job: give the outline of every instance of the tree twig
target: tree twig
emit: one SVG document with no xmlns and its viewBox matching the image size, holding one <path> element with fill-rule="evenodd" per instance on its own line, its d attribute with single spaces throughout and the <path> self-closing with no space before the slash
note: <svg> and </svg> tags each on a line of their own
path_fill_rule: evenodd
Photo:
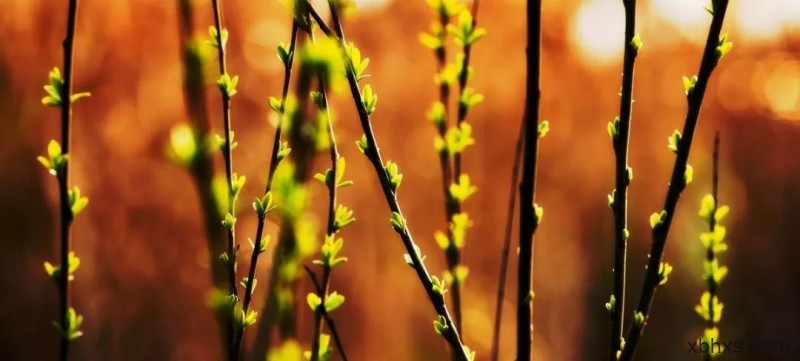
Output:
<svg viewBox="0 0 800 361">
<path fill-rule="evenodd" d="M 683 131 L 677 143 L 677 154 L 664 204 L 662 220 L 653 227 L 652 236 L 652 245 L 643 286 L 635 312 L 640 317 L 635 317 L 625 339 L 625 346 L 622 350 L 619 360 L 627 361 L 632 359 L 647 322 L 651 308 L 653 298 L 661 281 L 660 268 L 670 228 L 680 196 L 686 185 L 685 179 L 688 159 L 704 96 L 711 75 L 718 62 L 720 54 L 720 35 L 729 0 L 712 0 L 712 10 L 713 16 L 696 80 L 690 80 L 690 86 L 687 86 L 687 94 L 688 108 Z"/>
<path fill-rule="evenodd" d="M 337 230 L 336 226 L 335 211 L 337 203 L 337 192 L 338 184 L 337 174 L 340 156 L 333 126 L 333 120 L 328 106 L 327 85 L 321 76 L 319 77 L 320 111 L 325 112 L 328 120 L 327 125 L 327 130 L 330 141 L 329 155 L 331 164 L 330 175 L 326 182 L 329 190 L 328 215 L 327 226 L 327 237 L 334 237 Z M 312 342 L 311 356 L 310 361 L 319 361 L 320 339 L 322 331 L 322 322 L 323 316 L 326 312 L 325 307 L 325 303 L 330 285 L 331 271 L 331 267 L 327 264 L 323 264 L 322 278 L 322 282 L 317 289 L 317 293 L 321 301 L 321 306 L 317 307 L 314 313 L 314 331 Z M 312 42 L 314 38 L 312 31 L 310 35 Z"/>
<path fill-rule="evenodd" d="M 287 99 L 291 82 L 297 40 L 299 29 L 297 22 L 292 19 L 292 28 L 288 54 L 289 56 L 284 66 L 284 78 L 282 87 L 279 119 L 282 119 L 276 126 L 275 134 L 269 168 L 267 183 L 264 194 L 268 193 L 271 189 L 272 181 L 279 162 L 276 158 L 280 149 L 282 133 L 284 113 Z M 268 286 L 266 301 L 261 313 L 263 315 L 268 315 L 273 314 L 277 306 L 277 296 L 276 292 L 280 259 L 279 244 L 276 248 L 272 261 L 272 268 L 269 273 Z M 258 325 L 256 341 L 253 350 L 253 354 L 261 359 L 265 358 L 269 347 L 272 326 L 271 322 L 260 322 Z M 257 239 L 261 239 L 261 235 L 258 231 L 258 229 L 263 227 L 262 223 L 266 222 L 266 217 L 258 219 L 259 224 L 257 230 Z M 255 268 L 253 265 L 255 262 L 251 260 L 251 269 Z M 250 278 L 254 278 L 251 274 Z"/>
<path fill-rule="evenodd" d="M 610 313 L 611 319 L 611 325 L 608 361 L 616 361 L 618 352 L 621 346 L 622 328 L 624 316 L 626 269 L 627 240 L 629 236 L 627 228 L 628 199 L 627 194 L 633 171 L 628 166 L 628 154 L 633 98 L 634 66 L 640 43 L 634 43 L 636 14 L 636 0 L 623 0 L 625 11 L 625 22 L 623 74 L 618 123 L 613 126 L 618 127 L 616 135 L 612 137 L 616 157 L 615 168 L 616 181 L 612 207 L 614 219 L 614 276 L 611 307 Z"/>
<path fill-rule="evenodd" d="M 498 280 L 498 289 L 496 301 L 492 342 L 491 361 L 498 361 L 499 357 L 499 345 L 501 329 L 503 304 L 505 296 L 505 289 L 513 225 L 520 169 L 521 158 L 524 139 L 524 129 L 525 123 L 521 122 L 517 138 L 513 160 L 511 180 L 510 186 L 503 246 L 501 254 L 500 270 Z"/>
<path fill-rule="evenodd" d="M 279 122 L 276 126 L 270 159 L 266 185 L 263 195 L 265 196 L 271 191 L 274 174 L 280 161 L 279 157 L 281 141 L 282 141 L 283 113 L 285 109 L 292 72 L 292 66 L 294 58 L 298 29 L 296 22 L 293 19 L 292 32 L 288 55 L 289 56 L 284 65 L 284 79 L 282 89 L 282 96 L 280 102 Z M 266 224 L 266 220 L 267 212 L 258 214 L 256 234 L 253 244 L 254 248 L 251 257 L 244 293 L 244 298 L 242 307 L 245 314 L 247 313 L 251 304 L 253 291 L 256 278 L 255 274 L 257 269 L 258 260 L 263 243 L 263 236 Z M 238 330 L 235 347 L 237 354 L 237 360 L 243 343 L 244 327 Z M 267 294 L 268 299 L 273 295 Z M 271 286 L 269 290 L 274 290 Z M 267 313 L 262 313 L 262 315 L 267 315 Z"/>
<path fill-rule="evenodd" d="M 717 211 L 720 207 L 718 194 L 719 178 L 719 162 L 720 140 L 720 134 L 717 130 L 714 140 L 712 178 L 712 195 L 714 202 L 714 206 L 708 219 L 709 225 L 709 232 L 713 238 L 717 225 Z M 715 314 L 715 303 L 717 300 L 718 285 L 713 272 L 711 278 L 706 280 L 709 295 L 707 307 L 708 311 L 708 318 L 706 321 L 706 329 L 712 329 L 716 328 L 717 322 L 716 317 L 720 316 Z M 706 249 L 706 261 L 711 265 L 717 257 L 714 245 Z M 713 345 L 710 345 L 709 352 L 704 354 L 704 361 L 710 361 L 713 359 Z"/>
<path fill-rule="evenodd" d="M 57 177 L 59 190 L 60 212 L 60 263 L 61 271 L 58 278 L 60 322 L 62 330 L 67 330 L 69 326 L 66 316 L 70 308 L 70 288 L 69 255 L 71 247 L 70 232 L 73 216 L 69 200 L 69 171 L 71 159 L 67 159 Z M 79 0 L 69 0 L 66 35 L 63 41 L 63 57 L 64 66 L 63 85 L 61 94 L 61 136 L 62 154 L 70 155 L 70 150 L 72 111 L 73 67 L 77 17 L 79 4 Z M 61 336 L 59 359 L 64 361 L 68 359 L 69 346 L 71 341 L 67 336 Z"/>
<path fill-rule="evenodd" d="M 532 288 L 533 244 L 533 237 L 538 226 L 539 218 L 535 209 L 535 187 L 537 166 L 540 93 L 541 44 L 541 0 L 527 0 L 527 42 L 525 128 L 522 175 L 520 186 L 519 239 L 520 252 L 519 257 L 517 307 L 517 361 L 530 361 L 531 357 L 533 333 L 532 312 L 533 293 Z"/>
</svg>

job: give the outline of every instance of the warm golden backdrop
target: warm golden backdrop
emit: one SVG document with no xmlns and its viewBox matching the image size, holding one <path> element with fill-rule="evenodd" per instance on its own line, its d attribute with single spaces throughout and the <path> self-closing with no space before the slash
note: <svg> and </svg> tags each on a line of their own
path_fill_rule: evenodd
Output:
<svg viewBox="0 0 800 361">
<path fill-rule="evenodd" d="M 198 200 L 191 178 L 164 155 L 170 127 L 185 120 L 176 0 L 83 1 L 79 17 L 76 56 L 76 90 L 92 91 L 92 97 L 76 104 L 73 141 L 73 179 L 92 200 L 73 228 L 74 245 L 83 262 L 74 285 L 76 307 L 85 315 L 84 336 L 74 345 L 74 360 L 213 360 L 219 357 L 216 325 L 204 302 L 210 286 Z M 733 208 L 728 223 L 730 251 L 722 256 L 732 270 L 720 293 L 726 308 L 720 330 L 727 341 L 788 343 L 794 355 L 725 355 L 726 360 L 791 360 L 800 355 L 800 267 L 797 263 L 800 202 L 800 5 L 796 0 L 733 0 L 725 28 L 736 45 L 713 75 L 691 157 L 696 177 L 681 201 L 665 258 L 676 267 L 669 284 L 657 294 L 653 315 L 638 355 L 641 360 L 684 360 L 688 342 L 700 334 L 702 326 L 693 309 L 702 290 L 702 247 L 696 238 L 704 224 L 696 215 L 701 195 L 709 191 L 712 132 L 722 131 L 721 200 Z M 612 219 L 605 200 L 613 185 L 613 151 L 604 127 L 617 113 L 623 22 L 621 1 L 611 0 L 545 1 L 542 115 L 553 129 L 541 145 L 538 202 L 548 211 L 536 239 L 534 278 L 536 360 L 595 360 L 606 352 L 608 318 L 603 305 L 611 291 Z M 60 63 L 66 1 L 3 0 L 0 4 L 0 325 L 0 361 L 54 359 L 57 339 L 49 324 L 56 316 L 56 293 L 41 264 L 55 258 L 56 182 L 34 160 L 58 134 L 57 111 L 39 104 L 48 69 Z M 336 317 L 353 360 L 446 360 L 447 350 L 430 327 L 435 315 L 411 270 L 403 263 L 401 244 L 388 225 L 389 214 L 369 165 L 353 144 L 361 135 L 350 101 L 342 94 L 335 99 L 339 137 L 355 187 L 342 190 L 343 202 L 354 208 L 358 222 L 346 231 L 348 263 L 335 272 L 334 286 L 349 298 Z M 465 340 L 483 360 L 488 354 L 513 146 L 523 109 L 524 53 L 524 1 L 483 0 L 477 21 L 489 31 L 474 51 L 474 87 L 487 97 L 471 114 L 477 145 L 465 154 L 466 169 L 480 190 L 466 206 L 474 221 L 463 255 L 471 270 L 465 293 Z M 432 144 L 434 129 L 423 117 L 434 96 L 434 58 L 417 42 L 417 33 L 426 29 L 430 17 L 423 0 L 362 0 L 362 9 L 349 19 L 345 30 L 370 60 L 371 81 L 381 99 L 373 121 L 385 157 L 398 162 L 406 175 L 400 194 L 412 230 L 434 273 L 441 274 L 446 264 L 431 235 L 444 224 L 438 167 Z M 636 177 L 631 187 L 629 305 L 638 295 L 649 242 L 648 214 L 660 208 L 674 156 L 666 147 L 666 136 L 682 125 L 685 105 L 680 76 L 695 74 L 709 19 L 700 0 L 641 0 L 639 29 L 645 45 L 637 63 L 631 158 Z M 241 79 L 232 114 L 238 142 L 235 167 L 250 178 L 242 199 L 250 199 L 262 189 L 272 134 L 266 98 L 280 93 L 282 70 L 274 54 L 276 42 L 289 40 L 290 19 L 276 0 L 223 1 L 229 36 L 229 69 Z M 513 302 L 505 306 L 502 360 L 513 359 Z M 209 0 L 196 0 L 197 35 L 204 35 L 212 14 Z M 256 219 L 246 210 L 238 223 L 242 240 L 253 232 Z M 301 334 L 309 344 L 311 317 L 303 312 Z M 219 129 L 218 102 L 210 101 L 213 125 Z M 257 289 L 256 307 L 262 307 L 264 286 Z M 266 260 L 258 269 L 263 279 L 270 264 Z M 209 98 L 216 100 L 219 92 L 209 84 Z M 319 185 L 314 193 L 322 199 L 325 190 Z"/>
</svg>

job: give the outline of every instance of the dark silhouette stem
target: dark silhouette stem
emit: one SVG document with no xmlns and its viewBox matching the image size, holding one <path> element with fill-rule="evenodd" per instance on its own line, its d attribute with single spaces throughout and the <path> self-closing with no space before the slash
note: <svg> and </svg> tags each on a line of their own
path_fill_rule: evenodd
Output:
<svg viewBox="0 0 800 361">
<path fill-rule="evenodd" d="M 659 270 L 670 228 L 680 196 L 685 186 L 684 178 L 688 159 L 703 100 L 709 79 L 718 61 L 716 53 L 722 27 L 728 4 L 728 0 L 712 0 L 714 12 L 695 85 L 692 91 L 687 96 L 688 108 L 681 139 L 678 145 L 678 149 L 663 210 L 667 213 L 661 224 L 653 229 L 651 250 L 641 294 L 635 311 L 641 313 L 644 317 L 644 321 L 640 324 L 633 322 L 625 339 L 626 343 L 619 359 L 623 361 L 632 360 L 640 339 L 648 320 L 653 298 L 660 282 Z"/>
<path fill-rule="evenodd" d="M 57 177 L 59 193 L 60 211 L 60 271 L 58 275 L 59 307 L 59 317 L 62 330 L 67 330 L 68 326 L 66 316 L 70 307 L 69 264 L 69 255 L 71 247 L 70 232 L 73 216 L 69 202 L 69 172 L 71 157 L 64 164 Z M 69 155 L 70 150 L 72 111 L 71 99 L 73 84 L 73 66 L 75 37 L 79 0 L 69 0 L 66 35 L 63 41 L 63 56 L 64 70 L 63 77 L 64 81 L 61 94 L 61 141 L 62 153 Z M 62 334 L 59 352 L 59 360 L 64 361 L 68 359 L 70 340 Z"/>
<path fill-rule="evenodd" d="M 472 46 L 469 42 L 465 42 L 463 48 L 463 58 L 460 71 L 458 76 L 459 90 L 459 100 L 465 92 L 469 76 L 469 70 Z M 461 284 L 457 279 L 452 286 L 453 305 L 456 324 L 463 332 L 462 323 Z M 455 277 L 457 267 L 461 264 L 461 250 L 456 247 L 449 247 L 446 253 L 449 271 Z M 462 153 L 455 153 L 453 156 L 453 174 L 451 178 L 451 182 L 460 182 L 460 177 L 462 174 Z M 448 184 L 445 188 L 445 198 L 453 205 L 449 207 L 448 222 L 452 221 L 453 216 L 461 212 L 461 205 L 459 201 L 450 197 Z M 463 102 L 458 101 L 457 116 L 457 126 L 461 126 L 466 120 L 468 108 Z M 477 24 L 477 15 L 478 1 L 473 1 L 472 18 L 472 27 L 475 28 Z M 448 232 L 452 244 L 452 232 Z"/>
<path fill-rule="evenodd" d="M 276 295 L 279 266 L 280 262 L 278 249 L 280 245 L 276 248 L 273 258 L 273 265 L 269 275 L 266 302 L 260 314 L 266 319 L 258 324 L 257 335 L 253 353 L 259 360 L 263 360 L 267 356 L 271 336 L 272 322 L 267 321 L 266 317 L 275 313 L 277 306 L 277 293 Z M 292 20 L 292 25 L 291 38 L 289 46 L 289 58 L 284 67 L 284 79 L 282 87 L 280 111 L 279 117 L 280 121 L 276 128 L 269 168 L 268 178 L 265 190 L 265 194 L 271 190 L 273 177 L 278 165 L 277 157 L 281 142 L 285 107 L 291 82 L 294 59 L 299 28 L 296 21 Z M 266 219 L 261 217 L 258 219 L 259 229 Z M 251 273 L 255 270 L 255 261 L 251 259 Z M 262 234 L 257 232 L 257 239 L 261 239 Z M 249 302 L 245 301 L 245 310 L 249 306 Z M 254 279 L 251 274 L 250 279 Z"/>
<path fill-rule="evenodd" d="M 525 123 L 521 122 L 516 142 L 509 193 L 508 205 L 503 246 L 501 256 L 500 268 L 498 280 L 498 288 L 495 311 L 492 343 L 491 360 L 498 361 L 499 357 L 499 345 L 502 321 L 502 315 L 508 266 L 509 254 L 510 249 L 517 193 L 523 144 L 524 140 L 524 129 Z"/>
<path fill-rule="evenodd" d="M 221 91 L 222 101 L 223 123 L 225 144 L 222 148 L 222 152 L 224 160 L 228 194 L 228 213 L 235 217 L 235 196 L 233 190 L 233 167 L 232 150 L 231 127 L 230 96 L 225 91 Z M 228 271 L 229 294 L 238 297 L 237 282 L 236 283 L 237 249 L 235 237 L 235 224 L 232 224 L 227 230 L 228 237 L 227 250 L 227 254 L 229 258 L 227 263 Z M 219 69 L 220 75 L 227 74 L 225 46 L 222 40 L 223 27 L 220 0 L 212 0 L 215 27 L 217 31 L 218 37 L 215 41 L 217 42 Z M 238 351 L 236 348 L 236 325 L 234 325 L 234 318 L 231 317 L 228 328 L 228 340 L 227 345 L 229 352 L 229 360 L 234 361 L 238 359 Z"/>
<path fill-rule="evenodd" d="M 286 63 L 284 69 L 284 80 L 282 90 L 282 96 L 280 106 L 279 122 L 276 126 L 270 159 L 268 172 L 264 195 L 271 191 L 273 178 L 279 162 L 278 157 L 282 136 L 282 120 L 291 79 L 293 62 L 296 44 L 298 28 L 297 24 L 293 20 L 291 40 L 289 50 L 289 58 Z M 252 301 L 252 297 L 259 255 L 262 244 L 266 221 L 266 213 L 258 216 L 257 224 L 256 237 L 253 242 L 254 248 L 251 257 L 247 280 L 244 292 L 243 311 L 247 314 Z M 241 346 L 243 342 L 244 329 L 242 328 L 238 333 L 235 346 L 237 353 L 241 353 Z M 266 317 L 268 313 L 262 313 L 262 317 Z"/>
<path fill-rule="evenodd" d="M 517 314 L 517 361 L 530 361 L 531 357 L 533 334 L 532 311 L 533 295 L 532 284 L 533 250 L 533 237 L 538 225 L 538 221 L 534 208 L 538 145 L 538 132 L 540 104 L 541 32 L 541 0 L 527 0 L 527 42 L 525 128 L 523 160 L 520 188 L 519 245 L 520 249 L 518 275 Z"/>
<path fill-rule="evenodd" d="M 615 167 L 616 184 L 612 209 L 614 217 L 614 267 L 613 296 L 615 300 L 614 306 L 610 313 L 611 317 L 611 328 L 609 344 L 609 361 L 616 361 L 617 353 L 620 349 L 624 315 L 627 247 L 627 199 L 628 186 L 630 182 L 628 170 L 628 151 L 630 135 L 635 61 L 638 51 L 633 44 L 635 33 L 636 7 L 636 0 L 624 0 L 626 25 L 623 45 L 624 49 L 623 74 L 619 116 L 619 129 L 616 137 L 613 141 L 616 158 Z"/>
</svg>

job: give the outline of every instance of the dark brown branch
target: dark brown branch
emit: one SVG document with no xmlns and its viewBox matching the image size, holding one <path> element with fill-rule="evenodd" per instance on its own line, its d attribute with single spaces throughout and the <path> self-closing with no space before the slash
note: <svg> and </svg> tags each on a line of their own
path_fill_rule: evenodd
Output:
<svg viewBox="0 0 800 361">
<path fill-rule="evenodd" d="M 491 360 L 498 361 L 499 357 L 499 346 L 502 318 L 502 313 L 505 294 L 505 289 L 513 225 L 517 193 L 524 138 L 524 129 L 525 123 L 521 122 L 517 138 L 513 161 L 506 222 L 504 236 L 503 246 L 501 255 L 500 270 L 498 280 L 498 288 L 495 311 L 492 343 Z"/>
<path fill-rule="evenodd" d="M 651 250 L 641 294 L 635 311 L 642 314 L 644 318 L 642 323 L 633 322 L 627 334 L 625 347 L 620 356 L 620 361 L 627 361 L 632 360 L 637 346 L 647 323 L 653 299 L 660 282 L 659 270 L 670 228 L 680 196 L 685 186 L 684 178 L 693 139 L 706 89 L 711 75 L 718 62 L 716 53 L 722 27 L 728 4 L 728 0 L 712 0 L 714 14 L 710 27 L 695 85 L 687 96 L 688 104 L 688 109 L 681 138 L 678 145 L 678 149 L 663 210 L 667 213 L 661 224 L 653 229 Z"/>
<path fill-rule="evenodd" d="M 530 361 L 531 357 L 533 333 L 532 312 L 533 293 L 532 289 L 533 239 L 539 221 L 534 209 L 538 146 L 538 134 L 540 103 L 541 33 L 541 0 L 527 0 L 527 42 L 525 125 L 523 160 L 520 188 L 519 243 L 520 248 L 518 273 L 517 316 L 517 361 Z"/>
<path fill-rule="evenodd" d="M 614 278 L 612 295 L 614 299 L 613 307 L 610 311 L 611 320 L 608 361 L 616 361 L 617 353 L 620 349 L 624 316 L 626 271 L 627 242 L 628 234 L 627 227 L 628 199 L 627 195 L 630 178 L 628 167 L 628 151 L 630 134 L 633 97 L 634 67 L 638 49 L 633 42 L 635 34 L 636 10 L 636 0 L 624 0 L 626 25 L 623 44 L 624 48 L 623 75 L 619 115 L 619 126 L 617 134 L 613 141 L 616 158 L 615 167 L 616 184 L 612 208 L 614 219 Z"/>
<path fill-rule="evenodd" d="M 57 279 L 59 294 L 59 317 L 62 330 L 68 330 L 66 315 L 70 307 L 69 255 L 71 247 L 70 232 L 73 216 L 69 202 L 69 170 L 72 159 L 70 158 L 64 164 L 57 177 L 59 190 L 60 214 L 60 271 Z M 61 95 L 61 139 L 62 153 L 68 155 L 70 151 L 72 108 L 73 68 L 77 15 L 79 4 L 79 0 L 69 0 L 66 34 L 63 44 L 64 80 Z M 59 359 L 64 361 L 68 359 L 70 340 L 62 335 L 60 345 Z"/>
<path fill-rule="evenodd" d="M 221 91 L 224 135 L 225 143 L 222 148 L 228 192 L 228 213 L 235 217 L 235 195 L 233 189 L 233 169 L 231 127 L 230 96 L 226 91 Z M 227 259 L 228 272 L 229 294 L 238 297 L 237 283 L 236 279 L 237 251 L 235 236 L 235 223 L 227 227 L 228 240 L 227 249 L 228 261 Z M 227 74 L 225 44 L 223 40 L 223 27 L 220 0 L 212 0 L 215 27 L 217 32 L 217 43 L 219 71 L 221 76 Z M 228 340 L 229 360 L 234 361 L 238 360 L 238 351 L 236 347 L 236 327 L 232 316 L 228 328 Z"/>
<path fill-rule="evenodd" d="M 273 143 L 264 195 L 271 191 L 273 178 L 279 162 L 278 158 L 282 136 L 282 122 L 291 79 L 294 56 L 296 46 L 297 34 L 299 29 L 295 21 L 292 21 L 292 32 L 289 50 L 289 56 L 284 67 L 284 79 L 282 89 L 282 96 L 280 106 L 279 122 L 276 126 Z M 252 297 L 258 260 L 262 246 L 263 238 L 266 222 L 266 213 L 258 214 L 256 237 L 254 241 L 254 247 L 251 257 L 247 280 L 244 292 L 243 311 L 247 314 L 252 301 Z M 237 335 L 235 348 L 237 349 L 237 353 L 241 352 L 241 347 L 243 340 L 244 330 L 242 327 Z M 266 318 L 267 314 L 265 311 L 261 317 Z M 273 296 L 269 293 L 268 299 Z M 270 290 L 275 291 L 271 286 Z"/>
</svg>

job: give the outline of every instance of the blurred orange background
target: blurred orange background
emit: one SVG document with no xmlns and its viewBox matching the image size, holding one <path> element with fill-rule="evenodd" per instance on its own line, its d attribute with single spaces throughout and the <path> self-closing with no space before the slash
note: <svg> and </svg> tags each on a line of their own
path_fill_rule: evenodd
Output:
<svg viewBox="0 0 800 361">
<path fill-rule="evenodd" d="M 92 97 L 75 104 L 71 179 L 92 201 L 73 227 L 74 249 L 83 262 L 74 282 L 74 305 L 85 317 L 84 336 L 73 345 L 73 360 L 215 360 L 220 356 L 217 326 L 205 302 L 211 284 L 198 198 L 190 176 L 164 155 L 171 127 L 186 120 L 178 31 L 177 0 L 81 1 L 76 52 L 75 91 L 91 91 Z M 754 345 L 764 342 L 786 343 L 793 353 L 769 355 L 729 354 L 725 360 L 791 360 L 800 357 L 799 221 L 800 187 L 800 2 L 793 0 L 732 0 L 724 28 L 735 45 L 712 76 L 690 161 L 696 176 L 682 198 L 665 257 L 675 268 L 669 283 L 658 292 L 649 324 L 637 355 L 640 360 L 685 360 L 688 342 L 702 333 L 702 322 L 693 309 L 705 287 L 701 279 L 703 249 L 697 238 L 705 225 L 697 215 L 701 196 L 711 190 L 711 150 L 714 131 L 722 131 L 721 201 L 733 209 L 726 222 L 730 249 L 721 259 L 731 270 L 719 293 L 725 308 L 720 328 L 722 339 Z M 552 131 L 541 143 L 538 202 L 547 212 L 536 238 L 534 272 L 535 360 L 593 360 L 605 356 L 609 324 L 604 305 L 611 291 L 612 219 L 605 200 L 613 185 L 613 153 L 605 125 L 617 115 L 624 23 L 622 2 L 617 0 L 544 1 L 542 117 L 550 121 Z M 55 359 L 58 338 L 49 323 L 57 317 L 57 294 L 41 265 L 56 258 L 57 196 L 55 182 L 35 161 L 51 138 L 59 138 L 58 110 L 40 105 L 48 70 L 60 64 L 67 1 L 0 1 L 0 240 L 0 361 Z M 403 261 L 403 245 L 389 227 L 389 214 L 372 169 L 353 144 L 362 135 L 351 102 L 344 93 L 334 99 L 338 137 L 355 187 L 342 190 L 341 201 L 355 210 L 357 222 L 345 231 L 347 264 L 334 272 L 333 288 L 347 296 L 347 303 L 335 315 L 351 360 L 447 360 L 448 350 L 430 327 L 435 314 L 414 274 Z M 470 114 L 477 144 L 465 154 L 465 167 L 480 190 L 465 206 L 474 221 L 464 251 L 464 262 L 471 270 L 464 296 L 464 340 L 482 359 L 488 358 L 513 148 L 523 109 L 525 2 L 520 0 L 483 1 L 477 21 L 489 34 L 475 46 L 473 86 L 487 98 Z M 381 98 L 373 122 L 385 159 L 395 160 L 406 175 L 399 195 L 411 228 L 433 274 L 445 271 L 444 258 L 432 235 L 445 225 L 439 171 L 432 141 L 436 131 L 423 116 L 436 95 L 434 57 L 417 42 L 417 33 L 427 29 L 431 16 L 424 1 L 359 0 L 360 10 L 347 20 L 345 32 L 371 60 L 369 81 Z M 645 45 L 637 61 L 630 161 L 636 176 L 630 189 L 629 307 L 637 299 L 650 242 L 647 216 L 661 207 L 674 157 L 666 146 L 666 137 L 682 125 L 686 107 L 680 77 L 696 73 L 709 20 L 702 0 L 640 0 L 637 26 Z M 283 73 L 274 51 L 278 41 L 289 41 L 290 17 L 279 1 L 226 1 L 223 8 L 229 35 L 229 70 L 240 77 L 239 94 L 233 101 L 233 120 L 239 146 L 234 154 L 236 171 L 249 177 L 242 204 L 262 192 L 272 135 L 266 98 L 279 95 Z M 506 297 L 501 360 L 514 358 L 514 303 Z M 197 36 L 204 36 L 213 16 L 209 0 L 196 0 Z M 240 241 L 255 232 L 255 215 L 245 207 L 239 222 Z M 221 129 L 218 90 L 209 83 L 208 94 L 213 127 Z M 312 318 L 302 303 L 300 341 L 309 348 Z M 512 256 L 507 292 L 514 295 L 516 265 Z M 271 257 L 262 257 L 258 275 L 265 279 Z M 322 184 L 314 184 L 315 202 L 326 199 Z M 255 307 L 260 310 L 266 286 L 256 289 Z M 314 167 L 320 171 L 328 167 L 323 155 Z M 278 226 L 267 224 L 273 236 Z"/>
</svg>

